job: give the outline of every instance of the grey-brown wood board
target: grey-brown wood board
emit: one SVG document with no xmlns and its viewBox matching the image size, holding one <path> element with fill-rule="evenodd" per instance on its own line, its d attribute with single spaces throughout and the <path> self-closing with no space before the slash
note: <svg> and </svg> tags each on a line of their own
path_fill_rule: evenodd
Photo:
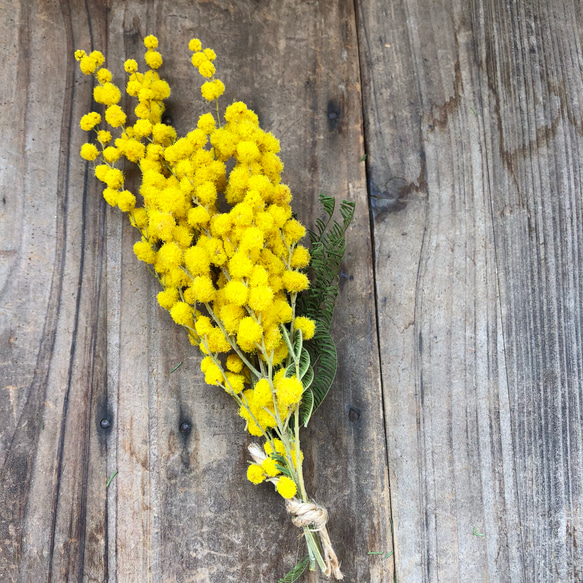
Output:
<svg viewBox="0 0 583 583">
<path fill-rule="evenodd" d="M 469 581 L 538 582 L 583 580 L 582 552 L 578 540 L 582 525 L 582 295 L 581 96 L 582 92 L 581 3 L 575 2 L 408 1 L 360 3 L 359 22 L 370 199 L 372 211 L 378 317 L 387 433 L 397 581 Z"/>
<path fill-rule="evenodd" d="M 3 4 L 1 26 L 5 60 L 2 88 L 2 207 L 1 416 L 0 578 L 4 581 L 233 582 L 277 581 L 304 553 L 304 543 L 286 513 L 280 497 L 266 485 L 255 487 L 245 479 L 250 439 L 228 396 L 204 384 L 197 357 L 184 334 L 156 304 L 157 284 L 133 255 L 134 231 L 103 200 L 91 168 L 77 154 L 86 137 L 77 122 L 92 107 L 91 80 L 80 74 L 73 56 L 74 49 L 101 49 L 116 79 L 123 79 L 125 58 L 142 58 L 144 36 L 157 34 L 165 61 L 161 71 L 173 89 L 167 113 L 181 134 L 189 130 L 204 108 L 198 75 L 190 63 L 189 39 L 197 36 L 216 51 L 219 76 L 228 86 L 222 106 L 240 98 L 258 113 L 263 127 L 281 138 L 286 181 L 294 192 L 294 210 L 309 227 L 321 211 L 316 200 L 320 191 L 357 202 L 356 219 L 351 227 L 334 329 L 340 360 L 336 385 L 303 437 L 309 493 L 330 511 L 329 531 L 348 580 L 392 580 L 392 565 L 367 552 L 392 548 L 387 464 L 374 301 L 371 240 L 365 174 L 359 59 L 354 8 L 352 2 L 172 2 L 16 2 Z M 179 432 L 184 421 L 193 425 L 189 433 Z"/>
</svg>

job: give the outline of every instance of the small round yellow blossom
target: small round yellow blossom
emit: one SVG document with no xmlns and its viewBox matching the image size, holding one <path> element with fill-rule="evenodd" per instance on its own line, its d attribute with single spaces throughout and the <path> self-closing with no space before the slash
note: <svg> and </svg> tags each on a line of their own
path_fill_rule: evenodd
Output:
<svg viewBox="0 0 583 583">
<path fill-rule="evenodd" d="M 280 344 L 284 342 L 279 327 L 275 325 L 270 326 L 264 325 L 264 341 L 266 350 L 269 352 L 276 349 Z"/>
<path fill-rule="evenodd" d="M 129 190 L 124 190 L 119 193 L 117 204 L 121 211 L 128 212 L 132 210 L 135 206 L 136 201 L 135 197 Z"/>
<path fill-rule="evenodd" d="M 133 59 L 129 59 L 125 61 L 124 66 L 126 73 L 130 74 L 134 73 L 138 70 L 138 66 L 137 62 Z"/>
<path fill-rule="evenodd" d="M 203 239 L 205 245 L 211 259 L 211 264 L 218 266 L 222 266 L 226 262 L 227 258 L 222 241 L 219 240 L 213 237 L 214 238 Z"/>
<path fill-rule="evenodd" d="M 105 130 L 99 130 L 97 134 L 98 140 L 104 145 L 108 144 L 111 140 L 112 136 L 110 132 Z"/>
<path fill-rule="evenodd" d="M 161 54 L 157 51 L 148 50 L 145 55 L 145 60 L 147 65 L 153 69 L 157 69 L 163 64 L 163 60 Z"/>
<path fill-rule="evenodd" d="M 241 321 L 245 316 L 246 314 L 242 307 L 235 304 L 228 304 L 220 307 L 220 315 L 223 326 L 229 335 L 233 335 L 237 333 Z M 239 372 L 238 370 L 233 372 Z"/>
<path fill-rule="evenodd" d="M 150 89 L 152 92 L 154 100 L 161 101 L 166 99 L 171 95 L 171 90 L 169 84 L 165 81 L 161 79 L 158 79 L 151 84 Z"/>
<path fill-rule="evenodd" d="M 153 128 L 153 138 L 155 143 L 165 146 L 169 146 L 176 138 L 176 132 L 173 127 L 160 123 L 156 123 Z"/>
<path fill-rule="evenodd" d="M 204 132 L 205 134 L 209 135 L 215 130 L 216 126 L 214 117 L 211 113 L 207 113 L 200 116 L 197 124 L 197 128 Z"/>
<path fill-rule="evenodd" d="M 105 118 L 107 123 L 113 127 L 118 127 L 124 125 L 126 121 L 126 115 L 121 108 L 117 105 L 111 105 L 106 109 Z"/>
<path fill-rule="evenodd" d="M 95 176 L 101 181 L 105 181 L 105 178 L 110 168 L 108 165 L 104 164 L 99 164 L 101 165 L 96 166 L 94 172 Z"/>
<path fill-rule="evenodd" d="M 211 279 L 207 276 L 197 276 L 194 280 L 191 286 L 194 296 L 195 301 L 203 303 L 211 302 L 214 299 L 216 292 Z"/>
<path fill-rule="evenodd" d="M 112 168 L 107 171 L 103 180 L 107 185 L 109 187 L 114 189 L 118 189 L 122 186 L 124 181 L 124 177 L 122 171 L 116 168 Z"/>
<path fill-rule="evenodd" d="M 215 203 L 217 197 L 217 193 L 216 186 L 211 181 L 206 181 L 197 187 L 196 191 L 196 195 L 199 201 L 203 205 L 211 205 Z"/>
<path fill-rule="evenodd" d="M 249 227 L 245 229 L 245 230 L 240 242 L 239 249 L 242 251 L 250 251 L 254 249 L 262 249 L 264 242 L 264 235 L 262 231 L 256 227 Z"/>
<path fill-rule="evenodd" d="M 194 67 L 198 69 L 203 63 L 207 61 L 207 59 L 203 52 L 198 52 L 194 54 L 193 54 L 191 58 L 191 62 Z"/>
<path fill-rule="evenodd" d="M 224 376 L 220 368 L 215 364 L 211 363 L 208 367 L 205 373 L 205 382 L 210 385 L 214 385 L 223 384 L 224 380 Z"/>
<path fill-rule="evenodd" d="M 206 56 L 208 60 L 213 61 L 216 59 L 216 55 L 215 51 L 209 48 L 205 48 L 203 52 L 205 56 Z"/>
<path fill-rule="evenodd" d="M 179 294 L 178 289 L 174 288 L 169 288 L 162 291 L 157 294 L 157 299 L 161 307 L 165 309 L 170 310 L 175 303 L 179 301 L 180 297 Z"/>
<path fill-rule="evenodd" d="M 190 247 L 193 238 L 193 234 L 191 230 L 185 225 L 180 224 L 173 229 L 173 236 L 175 241 L 182 249 L 186 249 Z"/>
<path fill-rule="evenodd" d="M 173 305 L 170 311 L 170 315 L 175 322 L 180 325 L 187 325 L 192 326 L 192 322 L 193 312 L 191 306 L 184 302 L 178 302 Z"/>
<path fill-rule="evenodd" d="M 209 367 L 214 364 L 212 357 L 208 356 L 207 356 L 202 359 L 200 366 L 202 373 L 206 373 Z M 199 313 L 197 311 L 197 322 L 198 320 L 198 315 Z"/>
<path fill-rule="evenodd" d="M 98 66 L 102 66 L 105 61 L 105 58 L 103 54 L 99 51 L 92 51 L 89 56 L 95 60 L 96 61 Z"/>
<path fill-rule="evenodd" d="M 202 49 L 202 45 L 201 41 L 197 38 L 194 38 L 189 41 L 189 43 L 188 47 L 190 51 L 195 52 L 200 52 Z"/>
<path fill-rule="evenodd" d="M 213 79 L 215 80 L 205 82 L 201 88 L 201 93 L 204 98 L 209 101 L 212 101 L 224 94 L 225 88 L 224 84 L 218 79 Z"/>
<path fill-rule="evenodd" d="M 270 385 L 267 379 L 263 378 L 256 383 L 254 390 L 254 402 L 260 407 L 267 407 L 273 404 L 273 398 Z"/>
<path fill-rule="evenodd" d="M 184 258 L 185 266 L 193 277 L 209 274 L 210 266 L 210 258 L 208 252 L 204 248 L 198 245 L 187 249 L 184 254 Z"/>
<path fill-rule="evenodd" d="M 276 486 L 276 489 L 281 496 L 286 499 L 290 499 L 294 497 L 297 492 L 297 488 L 295 483 L 291 479 L 286 476 L 283 476 L 278 479 Z"/>
<path fill-rule="evenodd" d="M 250 289 L 248 302 L 250 307 L 257 312 L 265 310 L 273 303 L 274 295 L 273 291 L 270 287 L 265 285 L 266 286 L 261 286 L 253 287 Z"/>
<path fill-rule="evenodd" d="M 305 227 L 295 219 L 290 219 L 284 226 L 284 232 L 287 244 L 295 243 L 305 235 Z"/>
<path fill-rule="evenodd" d="M 290 266 L 293 268 L 304 268 L 308 266 L 310 261 L 310 254 L 307 248 L 299 244 L 294 250 L 291 257 Z"/>
<path fill-rule="evenodd" d="M 113 207 L 117 206 L 118 202 L 119 191 L 115 189 L 109 188 L 105 188 L 103 192 L 103 196 L 105 200 L 109 205 Z"/>
<path fill-rule="evenodd" d="M 147 226 L 148 221 L 147 210 L 144 208 L 135 208 L 130 215 L 130 220 L 133 226 L 141 230 Z"/>
<path fill-rule="evenodd" d="M 250 464 L 247 470 L 247 479 L 252 483 L 256 485 L 261 483 L 266 479 L 266 475 L 261 466 L 257 464 Z"/>
<path fill-rule="evenodd" d="M 144 38 L 144 46 L 148 49 L 153 49 L 157 48 L 158 44 L 158 40 L 156 36 L 152 35 L 150 35 Z"/>
<path fill-rule="evenodd" d="M 196 318 L 195 329 L 200 336 L 207 336 L 211 334 L 215 328 L 214 327 L 209 317 L 207 316 L 203 316 L 197 311 Z"/>
<path fill-rule="evenodd" d="M 97 69 L 105 60 L 102 54 L 98 51 L 94 51 L 88 55 L 83 56 L 80 60 L 80 69 L 85 75 L 89 75 L 95 73 Z"/>
<path fill-rule="evenodd" d="M 243 362 L 237 354 L 233 353 L 229 354 L 226 360 L 226 365 L 229 370 L 235 373 L 240 373 L 243 368 Z"/>
<path fill-rule="evenodd" d="M 303 331 L 302 332 L 303 339 L 308 340 L 314 337 L 316 325 L 314 321 L 306 317 L 300 316 L 294 319 L 294 329 Z"/>
<path fill-rule="evenodd" d="M 229 272 L 233 278 L 239 278 L 248 277 L 252 272 L 253 267 L 253 263 L 245 253 L 241 252 L 237 252 L 229 261 Z"/>
<path fill-rule="evenodd" d="M 218 328 L 214 328 L 211 333 L 206 337 L 209 350 L 213 353 L 228 353 L 232 348 L 222 331 Z M 231 373 L 227 373 L 232 375 L 232 386 L 235 393 L 242 392 L 244 379 L 242 376 L 239 380 L 239 375 L 233 375 Z"/>
<path fill-rule="evenodd" d="M 151 116 L 150 108 L 146 102 L 141 102 L 135 107 L 134 112 L 135 113 L 137 118 L 142 119 L 149 119 Z"/>
<path fill-rule="evenodd" d="M 112 78 L 112 74 L 109 70 L 105 68 L 101 68 L 97 73 L 96 76 L 97 80 L 102 84 L 110 82 Z"/>
<path fill-rule="evenodd" d="M 120 157 L 122 153 L 119 149 L 111 146 L 104 149 L 103 154 L 105 161 L 111 164 L 117 161 Z"/>
<path fill-rule="evenodd" d="M 285 377 L 276 383 L 276 390 L 278 402 L 281 407 L 286 408 L 296 404 L 300 402 L 303 392 L 303 386 L 300 380 L 295 375 L 292 377 Z"/>
<path fill-rule="evenodd" d="M 80 154 L 82 158 L 88 161 L 92 161 L 96 159 L 99 155 L 99 151 L 95 145 L 90 143 L 85 143 L 80 150 Z"/>
<path fill-rule="evenodd" d="M 249 278 L 249 286 L 254 287 L 264 286 L 268 284 L 268 280 L 269 274 L 265 268 L 259 265 L 255 265 Z"/>
<path fill-rule="evenodd" d="M 211 231 L 213 235 L 219 237 L 223 236 L 228 237 L 232 227 L 232 222 L 229 214 L 224 213 L 220 214 L 216 214 L 212 217 L 211 226 Z"/>
<path fill-rule="evenodd" d="M 253 209 L 248 205 L 244 203 L 239 203 L 234 206 L 229 213 L 234 224 L 238 226 L 246 226 L 250 225 L 253 220 Z"/>
<path fill-rule="evenodd" d="M 146 241 L 139 241 L 134 244 L 133 250 L 138 259 L 145 262 L 149 264 L 153 264 L 156 259 L 156 254 L 149 243 Z"/>
<path fill-rule="evenodd" d="M 204 225 L 209 222 L 210 218 L 209 212 L 206 208 L 201 206 L 196 207 L 192 208 L 188 211 L 188 222 L 191 226 L 195 227 L 199 225 Z"/>
<path fill-rule="evenodd" d="M 168 213 L 162 213 L 152 209 L 149 213 L 149 219 L 150 217 L 148 235 L 153 238 L 158 238 L 163 241 L 167 241 L 172 240 L 173 236 L 172 234 L 176 224 L 174 217 Z"/>
<path fill-rule="evenodd" d="M 282 472 L 277 468 L 277 461 L 271 458 L 267 458 L 262 462 L 261 466 L 264 471 L 268 477 L 275 477 Z"/>
<path fill-rule="evenodd" d="M 82 117 L 80 121 L 80 125 L 81 129 L 85 131 L 89 131 L 101 122 L 101 117 L 99 113 L 95 112 L 90 112 Z"/>
<path fill-rule="evenodd" d="M 150 121 L 146 119 L 140 119 L 136 121 L 133 127 L 136 137 L 141 138 L 149 136 L 152 132 L 152 125 Z"/>
<path fill-rule="evenodd" d="M 267 211 L 272 217 L 274 221 L 275 226 L 279 228 L 283 227 L 287 219 L 285 209 L 275 204 L 273 204 L 268 207 Z"/>
<path fill-rule="evenodd" d="M 203 77 L 207 78 L 211 78 L 214 74 L 216 70 L 214 65 L 209 61 L 205 59 L 198 68 L 199 72 Z"/>
<path fill-rule="evenodd" d="M 174 242 L 169 242 L 162 245 L 157 254 L 157 260 L 163 267 L 163 271 L 168 271 L 173 267 L 177 267 L 181 265 L 183 261 L 183 253 L 180 247 Z"/>
<path fill-rule="evenodd" d="M 276 321 L 281 324 L 286 324 L 292 321 L 293 316 L 293 312 L 289 303 L 285 300 L 280 299 L 273 302 L 273 307 L 277 314 Z"/>
<path fill-rule="evenodd" d="M 288 186 L 282 184 L 278 184 L 275 190 L 273 198 L 274 202 L 280 205 L 287 205 L 291 202 L 292 198 L 291 192 Z"/>
<path fill-rule="evenodd" d="M 74 54 L 76 60 L 79 61 L 85 56 L 86 56 L 86 52 L 83 50 L 76 50 Z"/>
<path fill-rule="evenodd" d="M 243 306 L 247 302 L 248 294 L 248 288 L 243 282 L 239 280 L 234 279 L 225 285 L 224 290 L 225 298 L 231 303 L 237 306 Z"/>
<path fill-rule="evenodd" d="M 235 102 L 226 108 L 224 119 L 228 122 L 236 121 L 244 115 L 248 110 L 246 103 L 240 102 Z"/>
<path fill-rule="evenodd" d="M 295 271 L 286 271 L 283 275 L 282 279 L 285 289 L 289 292 L 299 292 L 309 288 L 309 281 L 306 275 L 302 273 Z"/>
<path fill-rule="evenodd" d="M 260 158 L 260 153 L 256 143 L 249 141 L 241 141 L 237 146 L 237 150 L 238 160 L 243 163 L 250 163 L 255 161 Z"/>
<path fill-rule="evenodd" d="M 255 350 L 255 344 L 261 340 L 263 330 L 260 324 L 258 324 L 252 317 L 244 317 L 239 324 L 239 329 L 237 335 L 237 343 L 244 351 L 249 352 Z"/>
<path fill-rule="evenodd" d="M 144 144 L 139 141 L 135 139 L 124 140 L 122 145 L 120 143 L 120 148 L 124 156 L 130 161 L 136 163 L 141 159 L 145 157 L 146 148 Z M 116 140 L 116 145 L 118 145 L 118 140 Z"/>
<path fill-rule="evenodd" d="M 182 288 L 186 286 L 190 283 L 190 280 L 186 273 L 180 268 L 171 268 L 164 276 L 164 285 L 168 287 L 173 287 Z"/>
<path fill-rule="evenodd" d="M 245 377 L 240 374 L 235 374 L 231 372 L 226 372 L 225 375 L 227 381 L 230 388 L 235 394 L 239 394 L 244 390 L 245 384 Z"/>
<path fill-rule="evenodd" d="M 285 447 L 282 441 L 277 438 L 273 438 L 273 442 L 275 449 L 275 453 L 284 456 L 286 455 Z M 273 449 L 270 443 L 266 441 L 264 444 L 264 449 L 267 455 L 271 455 L 273 453 Z"/>
<path fill-rule="evenodd" d="M 138 96 L 142 86 L 140 82 L 136 80 L 132 80 L 127 83 L 126 88 L 126 93 L 131 96 L 136 97 Z"/>
<path fill-rule="evenodd" d="M 265 173 L 273 180 L 277 179 L 283 170 L 284 166 L 279 157 L 272 153 L 268 152 L 262 155 L 261 164 Z"/>
</svg>

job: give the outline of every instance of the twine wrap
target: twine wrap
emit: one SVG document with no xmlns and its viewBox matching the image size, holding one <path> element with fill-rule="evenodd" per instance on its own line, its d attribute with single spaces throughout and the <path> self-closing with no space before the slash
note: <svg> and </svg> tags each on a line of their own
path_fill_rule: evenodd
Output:
<svg viewBox="0 0 583 583">
<path fill-rule="evenodd" d="M 326 568 L 323 573 L 328 577 L 333 574 L 336 580 L 342 580 L 343 578 L 337 557 L 334 551 L 327 531 L 326 524 L 328 520 L 328 513 L 326 509 L 313 502 L 303 502 L 295 498 L 285 500 L 287 512 L 293 515 L 292 519 L 292 523 L 299 528 L 307 527 L 318 533 L 322 547 Z"/>
</svg>

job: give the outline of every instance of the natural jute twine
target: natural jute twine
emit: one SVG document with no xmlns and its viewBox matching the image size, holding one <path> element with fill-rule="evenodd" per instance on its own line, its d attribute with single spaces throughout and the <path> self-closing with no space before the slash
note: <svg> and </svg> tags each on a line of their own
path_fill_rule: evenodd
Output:
<svg viewBox="0 0 583 583">
<path fill-rule="evenodd" d="M 291 523 L 300 528 L 308 527 L 313 531 L 317 532 L 320 538 L 324 556 L 324 560 L 326 567 L 324 573 L 328 578 L 331 574 L 338 580 L 342 580 L 343 578 L 337 557 L 334 551 L 327 531 L 326 524 L 328 520 L 328 513 L 326 509 L 313 502 L 303 502 L 295 498 L 285 500 L 287 512 L 293 515 Z"/>
</svg>

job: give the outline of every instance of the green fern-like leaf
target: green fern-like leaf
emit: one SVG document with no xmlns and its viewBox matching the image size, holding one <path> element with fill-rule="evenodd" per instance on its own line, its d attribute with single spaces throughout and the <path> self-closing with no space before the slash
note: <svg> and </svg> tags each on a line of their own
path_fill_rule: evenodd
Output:
<svg viewBox="0 0 583 583">
<path fill-rule="evenodd" d="M 312 391 L 309 389 L 304 392 L 304 393 L 300 407 L 299 414 L 299 422 L 306 428 L 313 411 L 314 403 L 314 396 Z"/>
<path fill-rule="evenodd" d="M 339 292 L 339 272 L 345 249 L 345 233 L 354 215 L 355 203 L 345 200 L 340 204 L 341 224 L 332 218 L 337 205 L 334 198 L 321 194 L 320 201 L 324 209 L 326 220 L 317 218 L 314 231 L 308 231 L 312 247 L 310 266 L 312 281 L 311 287 L 298 297 L 298 313 L 316 321 L 316 332 L 313 339 L 304 343 L 304 348 L 308 351 L 315 375 L 311 387 L 313 394 L 313 402 L 310 415 L 322 402 L 326 396 L 334 379 L 337 366 L 337 355 L 335 346 L 329 331 L 331 325 L 336 299 Z"/>
<path fill-rule="evenodd" d="M 279 579 L 278 583 L 295 583 L 301 576 L 305 571 L 308 566 L 309 562 L 309 556 L 306 556 L 299 561 L 293 569 L 286 574 L 283 578 Z"/>
</svg>

